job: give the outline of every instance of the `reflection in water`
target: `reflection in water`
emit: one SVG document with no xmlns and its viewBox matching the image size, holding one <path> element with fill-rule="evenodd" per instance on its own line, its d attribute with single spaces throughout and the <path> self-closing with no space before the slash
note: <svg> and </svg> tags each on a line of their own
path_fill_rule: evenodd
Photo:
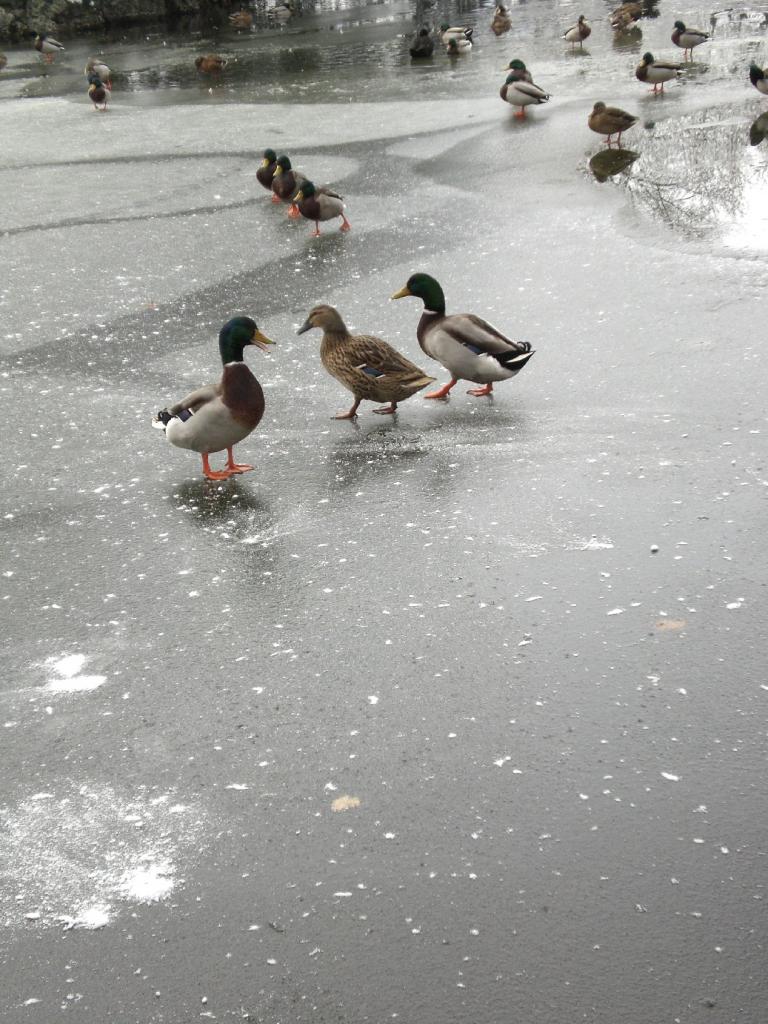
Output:
<svg viewBox="0 0 768 1024">
<path fill-rule="evenodd" d="M 223 482 L 211 481 L 201 478 L 174 487 L 170 499 L 181 514 L 190 515 L 205 527 L 215 528 L 218 533 L 222 528 L 234 537 L 270 526 L 274 517 L 267 502 L 254 491 L 256 471 L 248 476 L 253 482 L 249 486 L 235 476 Z"/>
<path fill-rule="evenodd" d="M 642 29 L 637 26 L 631 29 L 615 32 L 613 36 L 612 44 L 614 49 L 633 51 L 639 50 L 643 39 Z"/>
<path fill-rule="evenodd" d="M 589 162 L 589 168 L 598 182 L 605 182 L 610 177 L 618 174 L 630 166 L 640 156 L 637 152 L 624 149 L 606 149 L 592 156 Z"/>
<path fill-rule="evenodd" d="M 749 140 L 750 138 L 750 145 L 755 146 L 759 145 L 768 135 L 768 110 L 757 117 L 750 127 Z"/>
<path fill-rule="evenodd" d="M 702 237 L 716 232 L 728 246 L 768 247 L 768 162 L 746 146 L 740 108 L 719 109 L 698 112 L 683 119 L 658 124 L 650 137 L 652 141 L 644 150 L 627 177 L 627 187 L 631 196 L 674 230 L 688 236 Z"/>
<path fill-rule="evenodd" d="M 345 492 L 366 482 L 372 482 L 384 489 L 389 485 L 392 474 L 410 472 L 431 449 L 422 443 L 420 435 L 413 432 L 401 433 L 395 421 L 388 426 L 362 433 L 359 429 L 350 436 L 337 442 L 328 459 L 332 490 Z"/>
</svg>

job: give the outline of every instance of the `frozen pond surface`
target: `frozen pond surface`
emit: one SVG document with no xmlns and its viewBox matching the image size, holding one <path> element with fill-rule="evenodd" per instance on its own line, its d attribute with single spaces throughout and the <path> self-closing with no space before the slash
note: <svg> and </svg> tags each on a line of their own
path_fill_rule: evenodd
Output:
<svg viewBox="0 0 768 1024">
<path fill-rule="evenodd" d="M 77 40 L 50 70 L 14 49 L 0 81 L 2 211 L 0 215 L 4 556 L 1 594 L 6 645 L 0 703 L 0 1020 L 138 1024 L 201 1020 L 343 1024 L 573 1024 L 760 1024 L 765 1017 L 766 701 L 764 617 L 766 464 L 765 333 L 768 144 L 753 127 L 768 106 L 747 81 L 748 62 L 767 63 L 768 42 L 760 16 L 721 18 L 686 78 L 655 100 L 632 75 L 643 51 L 674 60 L 668 9 L 616 46 L 605 18 L 611 5 L 514 5 L 512 33 L 497 40 L 488 30 L 489 7 L 451 14 L 476 26 L 474 52 L 453 65 L 441 52 L 423 68 L 409 65 L 407 4 L 321 12 L 277 32 L 103 43 L 116 77 L 112 110 L 91 114 L 81 67 L 98 43 Z M 356 425 L 329 419 L 349 398 L 320 366 L 318 334 L 294 335 L 315 302 L 335 304 L 352 328 L 384 336 L 441 381 L 447 376 L 417 348 L 418 302 L 387 300 L 419 268 L 444 283 L 449 310 L 472 309 L 537 349 L 528 367 L 489 402 L 455 390 L 449 403 L 408 400 L 391 423 L 364 410 Z M 198 456 L 172 448 L 149 426 L 153 412 L 218 374 L 217 330 L 234 313 L 250 313 L 278 347 L 246 355 L 266 390 L 267 415 L 237 453 L 258 469 L 221 486 L 201 480 Z M 315 238 L 271 205 L 254 178 L 260 153 L 270 144 L 345 194 L 352 232 Z M 639 114 L 624 171 L 606 179 L 585 119 L 597 98 Z M 519 124 L 497 97 L 504 64 L 519 54 L 554 98 Z M 594 25 L 585 55 L 571 55 L 557 37 L 583 9 Z M 216 48 L 233 62 L 220 82 L 197 79 L 193 56 Z M 675 8 L 674 17 L 708 28 L 708 10 Z"/>
</svg>

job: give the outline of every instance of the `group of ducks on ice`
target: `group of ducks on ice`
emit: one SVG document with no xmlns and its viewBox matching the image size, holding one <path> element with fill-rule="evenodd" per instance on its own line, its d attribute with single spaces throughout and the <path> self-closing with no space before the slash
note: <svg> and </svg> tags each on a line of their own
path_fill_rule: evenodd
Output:
<svg viewBox="0 0 768 1024">
<path fill-rule="evenodd" d="M 527 106 L 543 104 L 550 99 L 550 94 L 536 84 L 523 61 L 516 59 L 509 62 L 507 79 L 500 89 L 500 98 L 516 109 L 515 117 L 525 118 Z M 597 102 L 588 118 L 588 125 L 594 131 L 605 136 L 609 147 L 615 134 L 619 145 L 622 133 L 632 127 L 638 118 L 618 108 Z M 647 51 L 634 71 L 638 81 L 652 85 L 654 93 L 663 92 L 664 83 L 680 76 L 685 68 L 684 64 L 657 60 Z M 471 51 L 473 28 L 453 25 L 442 23 L 438 38 L 449 55 L 456 56 Z M 617 34 L 633 30 L 645 12 L 642 3 L 629 0 L 615 9 L 610 16 L 611 27 Z M 674 23 L 671 41 L 685 52 L 683 57 L 692 60 L 692 50 L 710 38 L 710 33 L 687 26 L 678 19 Z M 421 27 L 411 41 L 410 53 L 413 60 L 433 57 L 436 39 L 427 27 Z M 584 15 L 580 15 L 576 23 L 565 30 L 562 38 L 573 47 L 582 47 L 592 30 Z M 511 19 L 504 5 L 500 2 L 495 9 L 490 28 L 498 37 L 511 29 Z M 768 69 L 752 63 L 749 70 L 750 82 L 762 93 L 768 96 Z"/>
</svg>

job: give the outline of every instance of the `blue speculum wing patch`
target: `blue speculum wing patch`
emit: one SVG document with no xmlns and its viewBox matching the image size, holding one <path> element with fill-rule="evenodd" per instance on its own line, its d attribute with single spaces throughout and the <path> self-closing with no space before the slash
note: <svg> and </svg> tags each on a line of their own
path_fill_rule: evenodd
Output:
<svg viewBox="0 0 768 1024">
<path fill-rule="evenodd" d="M 471 351 L 476 354 L 482 354 L 483 350 L 479 347 L 469 343 L 465 342 L 463 344 Z"/>
<path fill-rule="evenodd" d="M 377 378 L 385 375 L 384 372 L 373 367 L 367 366 L 365 365 L 360 367 L 365 374 L 371 377 Z"/>
</svg>

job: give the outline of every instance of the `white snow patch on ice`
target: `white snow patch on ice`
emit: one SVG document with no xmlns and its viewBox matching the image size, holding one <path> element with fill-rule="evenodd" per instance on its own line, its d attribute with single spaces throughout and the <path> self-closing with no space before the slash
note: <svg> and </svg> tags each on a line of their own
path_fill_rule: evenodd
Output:
<svg viewBox="0 0 768 1024">
<path fill-rule="evenodd" d="M 46 663 L 49 674 L 48 682 L 43 689 L 47 692 L 62 693 L 85 692 L 97 689 L 106 681 L 106 677 L 102 675 L 82 675 L 81 671 L 87 660 L 86 656 L 82 654 L 65 655 L 58 659 L 50 658 Z"/>
<path fill-rule="evenodd" d="M 62 783 L 53 794 L 35 794 L 15 806 L 0 808 L 0 864 L 7 865 L 0 874 L 0 922 L 13 928 L 38 920 L 41 926 L 94 929 L 108 925 L 118 913 L 120 902 L 154 902 L 166 898 L 178 883 L 177 872 L 201 847 L 204 823 L 198 808 L 174 802 L 175 794 L 142 787 L 128 798 L 111 787 Z"/>
</svg>

